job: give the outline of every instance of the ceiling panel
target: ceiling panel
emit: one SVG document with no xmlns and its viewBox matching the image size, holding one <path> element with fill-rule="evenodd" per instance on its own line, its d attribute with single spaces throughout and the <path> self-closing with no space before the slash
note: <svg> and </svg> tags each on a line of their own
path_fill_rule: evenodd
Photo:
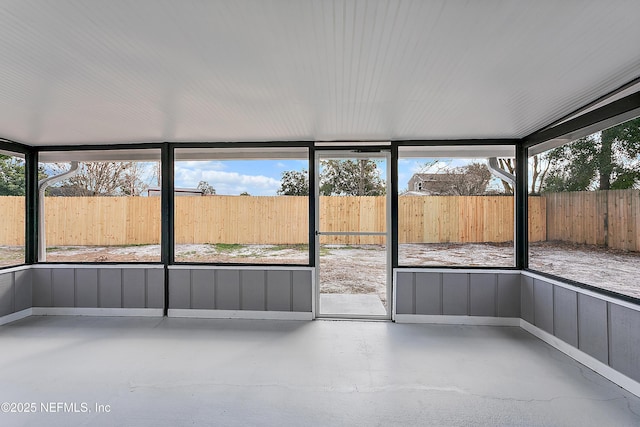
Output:
<svg viewBox="0 0 640 427">
<path fill-rule="evenodd" d="M 225 1 L 19 0 L 0 3 L 0 137 L 35 145 L 80 144 L 163 141 L 373 140 L 491 138 L 519 138 L 531 133 L 640 76 L 639 24 L 640 2 L 616 0 L 460 1 L 333 1 L 321 0 Z"/>
</svg>

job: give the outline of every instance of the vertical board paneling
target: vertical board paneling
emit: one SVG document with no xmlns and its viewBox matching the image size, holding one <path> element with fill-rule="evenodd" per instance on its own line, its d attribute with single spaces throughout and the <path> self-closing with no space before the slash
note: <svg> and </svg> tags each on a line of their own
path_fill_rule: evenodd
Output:
<svg viewBox="0 0 640 427">
<path fill-rule="evenodd" d="M 32 307 L 32 270 L 26 270 L 16 271 L 14 274 L 15 300 L 15 306 L 14 308 L 16 312 Z"/>
<path fill-rule="evenodd" d="M 534 315 L 535 325 L 540 328 L 551 334 L 554 334 L 553 289 L 553 285 L 545 281 L 538 279 L 534 279 Z"/>
<path fill-rule="evenodd" d="M 216 270 L 215 285 L 216 292 L 215 295 L 215 299 L 216 309 L 229 310 L 240 310 L 240 270 Z"/>
<path fill-rule="evenodd" d="M 191 271 L 187 270 L 169 270 L 169 307 L 172 309 L 187 309 L 191 308 Z"/>
<path fill-rule="evenodd" d="M 301 312 L 312 312 L 312 303 L 313 299 L 312 292 L 311 271 L 292 271 L 292 311 Z"/>
<path fill-rule="evenodd" d="M 468 315 L 468 294 L 469 290 L 468 285 L 468 274 L 464 273 L 443 273 L 442 282 L 442 305 L 443 309 L 442 313 L 445 315 Z"/>
<path fill-rule="evenodd" d="M 640 311 L 635 310 L 610 303 L 610 329 L 611 333 L 610 340 L 610 366 L 640 383 Z"/>
<path fill-rule="evenodd" d="M 475 316 L 487 316 L 491 317 L 496 315 L 497 274 L 472 274 L 469 275 L 469 295 L 470 299 L 469 304 L 470 310 L 468 315 Z"/>
<path fill-rule="evenodd" d="M 122 299 L 123 297 L 122 306 L 125 308 L 145 308 L 146 301 L 145 290 L 145 269 L 122 269 L 122 276 L 123 283 L 122 292 Z"/>
<path fill-rule="evenodd" d="M 0 317 L 14 312 L 14 277 L 13 273 L 6 273 L 4 274 L 0 274 Z"/>
<path fill-rule="evenodd" d="M 497 317 L 511 317 L 516 318 L 521 316 L 521 294 L 522 290 L 520 274 L 498 274 L 497 305 Z"/>
<path fill-rule="evenodd" d="M 63 269 L 52 269 L 52 281 L 53 303 L 54 307 L 75 307 L 75 273 L 73 269 L 69 268 Z"/>
<path fill-rule="evenodd" d="M 33 307 L 52 307 L 52 301 L 51 274 L 51 269 L 45 268 L 47 269 L 33 269 Z"/>
<path fill-rule="evenodd" d="M 122 269 L 111 269 L 103 268 L 98 270 L 98 294 L 100 307 L 105 308 L 122 308 Z"/>
<path fill-rule="evenodd" d="M 76 279 L 76 307 L 93 308 L 98 307 L 98 269 L 87 269 L 81 268 L 83 269 L 76 269 L 75 273 Z"/>
<path fill-rule="evenodd" d="M 534 313 L 534 279 L 528 276 L 521 275 L 521 280 L 522 285 L 521 292 L 521 317 L 526 321 L 531 324 L 535 324 Z"/>
<path fill-rule="evenodd" d="M 579 349 L 606 364 L 608 363 L 608 328 L 607 303 L 602 300 L 582 294 L 578 294 L 578 324 L 579 338 L 578 336 Z"/>
<path fill-rule="evenodd" d="M 214 271 L 206 269 L 195 269 L 191 271 L 191 308 L 196 309 L 214 309 L 215 305 L 215 294 Z"/>
<path fill-rule="evenodd" d="M 267 273 L 267 310 L 274 311 L 291 311 L 291 273 L 288 271 L 279 271 L 269 270 Z"/>
<path fill-rule="evenodd" d="M 241 310 L 247 310 L 262 311 L 266 310 L 265 297 L 266 299 L 265 290 L 265 272 L 260 270 L 246 270 L 241 272 L 241 293 L 242 297 L 241 304 Z"/>
<path fill-rule="evenodd" d="M 414 288 L 413 283 L 414 277 L 414 273 L 406 272 L 398 272 L 396 280 L 396 314 L 414 314 Z"/>
<path fill-rule="evenodd" d="M 578 346 L 578 324 L 577 301 L 577 292 L 557 286 L 554 286 L 554 320 L 555 336 L 577 348 Z"/>
<path fill-rule="evenodd" d="M 415 314 L 430 315 L 438 315 L 442 314 L 442 281 L 443 273 L 436 273 L 420 272 L 415 274 Z"/>
</svg>

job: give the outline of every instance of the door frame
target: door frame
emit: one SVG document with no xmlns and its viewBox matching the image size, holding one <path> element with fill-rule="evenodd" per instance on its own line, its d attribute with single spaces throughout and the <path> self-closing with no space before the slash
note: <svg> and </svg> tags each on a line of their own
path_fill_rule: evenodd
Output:
<svg viewBox="0 0 640 427">
<path fill-rule="evenodd" d="M 316 147 L 314 156 L 315 174 L 314 190 L 315 196 L 315 231 L 314 235 L 315 257 L 315 317 L 322 318 L 360 319 L 381 320 L 391 320 L 393 313 L 393 289 L 392 282 L 393 277 L 392 254 L 392 231 L 391 210 L 392 200 L 391 195 L 393 186 L 392 179 L 392 163 L 391 147 L 369 146 L 356 148 L 343 148 L 331 147 L 327 149 Z M 385 236 L 386 260 L 386 275 L 387 315 L 356 315 L 352 314 L 336 315 L 323 315 L 320 311 L 320 237 L 322 233 L 320 229 L 320 161 L 323 158 L 346 159 L 386 159 L 386 178 L 385 182 L 386 206 Z M 380 233 L 370 232 L 359 232 L 349 232 L 331 233 L 342 235 L 380 235 Z"/>
</svg>

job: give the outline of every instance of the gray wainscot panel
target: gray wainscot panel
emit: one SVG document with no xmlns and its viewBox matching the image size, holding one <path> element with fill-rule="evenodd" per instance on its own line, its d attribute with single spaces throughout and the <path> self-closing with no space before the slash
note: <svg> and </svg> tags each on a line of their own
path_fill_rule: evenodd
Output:
<svg viewBox="0 0 640 427">
<path fill-rule="evenodd" d="M 554 328 L 553 315 L 553 285 L 545 281 L 538 279 L 534 279 L 534 313 L 535 325 L 540 328 L 553 335 Z"/>
<path fill-rule="evenodd" d="M 262 311 L 266 310 L 266 287 L 265 283 L 266 275 L 265 271 L 257 270 L 246 270 L 241 272 L 241 310 L 247 310 Z"/>
<path fill-rule="evenodd" d="M 53 307 L 75 307 L 75 272 L 73 268 L 57 268 L 52 270 Z"/>
<path fill-rule="evenodd" d="M 0 316 L 4 316 L 10 314 L 14 312 L 14 273 L 4 273 L 0 275 Z"/>
<path fill-rule="evenodd" d="M 497 279 L 496 274 L 484 273 L 471 273 L 469 276 L 469 293 L 470 299 L 469 304 L 470 310 L 469 315 L 474 316 L 487 316 L 491 317 L 496 315 L 496 307 Z"/>
<path fill-rule="evenodd" d="M 292 272 L 292 310 L 298 312 L 312 312 L 312 275 L 310 270 L 296 270 Z"/>
<path fill-rule="evenodd" d="M 444 315 L 468 315 L 468 294 L 469 290 L 468 285 L 469 275 L 465 273 L 443 273 L 442 281 L 443 303 L 442 303 Z"/>
<path fill-rule="evenodd" d="M 578 326 L 579 336 L 578 341 L 579 345 L 579 349 L 606 364 L 608 363 L 608 335 L 607 302 L 584 294 L 579 294 L 578 299 Z"/>
<path fill-rule="evenodd" d="M 215 286 L 216 284 L 216 292 L 215 297 L 216 309 L 229 310 L 240 310 L 240 270 L 229 270 L 221 269 L 216 271 Z"/>
<path fill-rule="evenodd" d="M 610 317 L 610 366 L 638 382 L 640 382 L 640 311 L 635 310 L 612 303 L 609 303 Z"/>
<path fill-rule="evenodd" d="M 147 300 L 147 308 L 164 308 L 164 296 L 165 292 L 164 287 L 164 269 L 155 268 L 147 270 L 146 296 Z"/>
<path fill-rule="evenodd" d="M 191 304 L 191 270 L 169 270 L 169 307 L 172 309 L 189 309 Z"/>
<path fill-rule="evenodd" d="M 558 286 L 554 286 L 554 322 L 555 336 L 577 348 L 578 346 L 578 324 L 577 301 L 577 292 Z"/>
<path fill-rule="evenodd" d="M 122 295 L 123 299 L 122 306 L 126 308 L 145 308 L 146 304 L 146 275 L 144 269 L 136 268 L 128 268 L 122 270 L 122 282 L 123 280 Z"/>
<path fill-rule="evenodd" d="M 122 308 L 122 270 L 117 268 L 102 268 L 98 270 L 98 281 L 99 303 L 101 308 Z"/>
<path fill-rule="evenodd" d="M 497 278 L 498 282 L 497 299 L 497 317 L 512 317 L 516 318 L 521 316 L 521 274 L 502 274 L 498 273 Z"/>
<path fill-rule="evenodd" d="M 535 324 L 534 313 L 534 280 L 532 277 L 521 275 L 521 282 L 522 286 L 521 291 L 521 315 L 524 320 L 531 324 Z"/>
<path fill-rule="evenodd" d="M 27 270 L 22 270 L 14 272 L 14 289 L 15 293 L 14 302 L 14 310 L 17 312 L 32 307 L 32 269 Z"/>
<path fill-rule="evenodd" d="M 98 270 L 95 268 L 81 268 L 76 270 L 76 306 L 86 308 L 95 308 L 99 306 L 98 301 Z"/>
<path fill-rule="evenodd" d="M 414 273 L 408 272 L 398 272 L 396 279 L 396 313 L 401 314 L 414 314 L 414 309 L 413 305 L 414 303 Z"/>
<path fill-rule="evenodd" d="M 33 270 L 33 307 L 51 307 L 52 305 L 51 273 L 51 269 L 47 268 L 39 268 Z"/>
<path fill-rule="evenodd" d="M 443 312 L 443 273 L 436 273 L 420 272 L 415 274 L 415 314 L 424 315 L 441 315 Z"/>
<path fill-rule="evenodd" d="M 267 273 L 267 310 L 272 311 L 291 311 L 291 293 L 292 289 L 291 276 L 291 271 L 268 270 Z"/>
<path fill-rule="evenodd" d="M 191 308 L 196 309 L 215 309 L 215 292 L 214 271 L 209 269 L 195 269 L 191 271 Z"/>
</svg>

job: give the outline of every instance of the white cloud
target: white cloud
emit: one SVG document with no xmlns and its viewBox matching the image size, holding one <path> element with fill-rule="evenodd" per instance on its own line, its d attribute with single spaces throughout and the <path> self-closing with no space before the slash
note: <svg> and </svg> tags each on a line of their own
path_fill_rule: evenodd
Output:
<svg viewBox="0 0 640 427">
<path fill-rule="evenodd" d="M 200 181 L 205 181 L 212 185 L 215 189 L 217 194 L 228 195 L 237 195 L 245 191 L 253 195 L 275 195 L 280 186 L 280 181 L 273 178 L 260 175 L 246 175 L 235 172 L 229 172 L 217 170 L 195 170 L 184 167 L 177 166 L 175 172 L 176 187 L 196 188 Z"/>
</svg>

